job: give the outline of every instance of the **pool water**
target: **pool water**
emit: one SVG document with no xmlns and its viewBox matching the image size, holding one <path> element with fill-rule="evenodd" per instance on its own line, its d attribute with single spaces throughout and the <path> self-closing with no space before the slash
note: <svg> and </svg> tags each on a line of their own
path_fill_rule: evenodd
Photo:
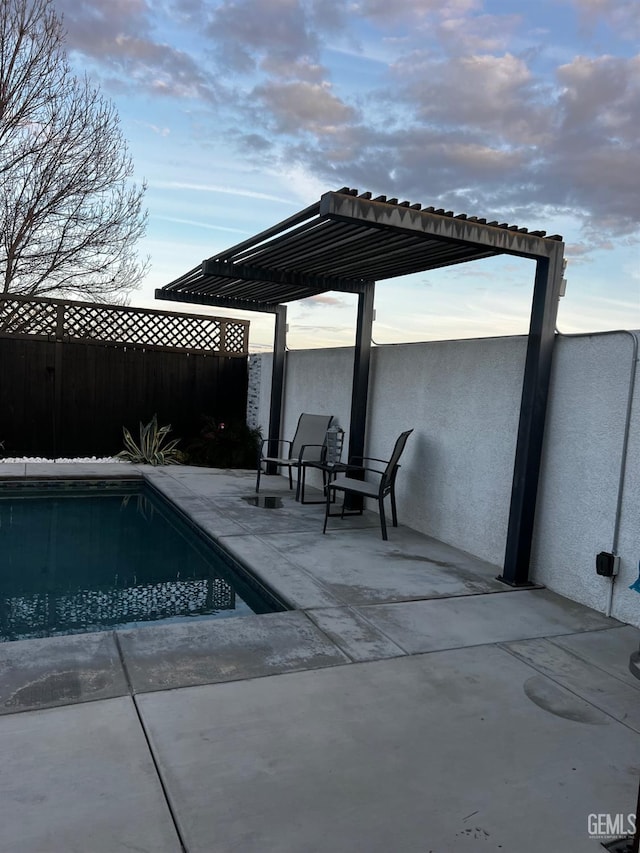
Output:
<svg viewBox="0 0 640 853">
<path fill-rule="evenodd" d="M 0 642 L 139 626 L 148 623 L 170 622 L 239 616 L 285 609 L 272 594 L 222 550 L 194 528 L 152 488 L 139 481 L 39 481 L 18 484 L 0 483 Z"/>
</svg>

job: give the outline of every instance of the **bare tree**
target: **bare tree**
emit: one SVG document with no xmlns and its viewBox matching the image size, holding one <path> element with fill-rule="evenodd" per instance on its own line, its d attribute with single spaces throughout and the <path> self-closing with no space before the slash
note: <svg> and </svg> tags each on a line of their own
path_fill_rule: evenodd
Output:
<svg viewBox="0 0 640 853">
<path fill-rule="evenodd" d="M 133 168 L 115 108 L 88 80 L 73 75 L 66 56 L 62 23 L 49 0 L 0 0 L 0 293 L 75 295 L 114 302 L 139 284 L 147 264 L 138 260 L 134 245 L 144 232 L 147 216 L 141 205 L 146 187 L 130 183 Z"/>
</svg>

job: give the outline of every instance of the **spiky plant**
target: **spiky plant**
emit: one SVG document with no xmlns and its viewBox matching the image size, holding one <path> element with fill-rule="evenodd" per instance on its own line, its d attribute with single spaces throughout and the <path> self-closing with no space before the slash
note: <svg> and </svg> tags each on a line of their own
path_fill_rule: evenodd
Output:
<svg viewBox="0 0 640 853">
<path fill-rule="evenodd" d="M 171 429 L 171 425 L 159 426 L 156 413 L 147 425 L 139 423 L 139 443 L 138 445 L 127 428 L 123 426 L 124 449 L 118 453 L 117 457 L 133 463 L 149 464 L 154 466 L 163 465 L 180 464 L 182 460 L 182 452 L 177 449 L 180 439 L 167 439 Z"/>
</svg>

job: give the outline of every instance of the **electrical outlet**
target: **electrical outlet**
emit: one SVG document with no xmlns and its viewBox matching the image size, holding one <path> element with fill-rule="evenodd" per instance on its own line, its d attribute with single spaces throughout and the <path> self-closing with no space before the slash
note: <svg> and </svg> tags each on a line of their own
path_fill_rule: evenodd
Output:
<svg viewBox="0 0 640 853">
<path fill-rule="evenodd" d="M 620 557 L 609 552 L 600 552 L 596 557 L 596 571 L 598 575 L 605 577 L 615 577 L 619 571 Z"/>
</svg>

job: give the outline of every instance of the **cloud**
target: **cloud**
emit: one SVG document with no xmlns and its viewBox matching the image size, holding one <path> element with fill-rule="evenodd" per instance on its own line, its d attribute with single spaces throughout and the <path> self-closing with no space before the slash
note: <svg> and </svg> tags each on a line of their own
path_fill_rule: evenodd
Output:
<svg viewBox="0 0 640 853">
<path fill-rule="evenodd" d="M 201 21 L 206 18 L 210 3 L 206 0 L 168 0 L 166 7 L 167 13 L 171 19 L 177 25 L 193 25 L 198 26 Z"/>
<path fill-rule="evenodd" d="M 582 241 L 578 243 L 567 243 L 565 246 L 565 257 L 574 265 L 580 264 L 589 261 L 589 255 L 592 250 L 592 246 L 589 244 Z"/>
<path fill-rule="evenodd" d="M 113 44 L 119 35 L 126 35 L 142 37 L 151 32 L 153 24 L 153 14 L 147 0 L 56 0 L 56 11 L 63 16 L 65 28 L 68 33 L 70 45 L 90 56 L 102 56 L 106 46 Z"/>
<path fill-rule="evenodd" d="M 473 129 L 474 133 L 499 142 L 534 144 L 549 132 L 551 111 L 542 101 L 542 94 L 548 93 L 536 80 L 524 60 L 507 53 L 501 56 L 485 54 L 453 58 L 445 61 L 432 59 L 429 55 L 412 55 L 398 62 L 392 70 L 396 79 L 400 81 L 400 90 L 409 104 L 423 122 L 449 127 Z"/>
<path fill-rule="evenodd" d="M 389 89 L 368 104 L 355 123 L 347 123 L 317 138 L 315 145 L 295 141 L 282 145 L 283 160 L 305 166 L 312 174 L 324 176 L 334 187 L 346 184 L 378 192 L 388 192 L 427 204 L 455 206 L 458 211 L 544 228 L 549 211 L 570 213 L 583 223 L 584 239 L 591 248 L 610 248 L 611 240 L 634 234 L 640 225 L 640 149 L 637 144 L 637 129 L 640 125 L 640 57 L 601 56 L 596 58 L 578 57 L 556 69 L 555 78 L 541 78 L 522 57 L 485 55 L 453 58 L 447 63 L 423 53 L 399 61 L 393 69 L 402 97 L 389 104 Z M 387 122 L 374 120 L 381 111 Z"/>
<path fill-rule="evenodd" d="M 312 20 L 317 29 L 329 33 L 335 33 L 344 29 L 347 25 L 347 15 L 348 5 L 342 0 L 312 0 L 310 7 L 310 12 Z"/>
<path fill-rule="evenodd" d="M 119 35 L 111 46 L 110 57 L 111 64 L 122 72 L 130 75 L 134 84 L 150 89 L 157 94 L 184 99 L 198 100 L 215 103 L 220 100 L 220 88 L 209 74 L 203 72 L 199 64 L 185 53 L 172 49 L 167 46 L 125 35 Z"/>
<path fill-rule="evenodd" d="M 273 145 L 272 141 L 262 134 L 254 133 L 243 134 L 239 134 L 236 140 L 237 146 L 241 149 L 245 149 L 253 154 L 258 154 L 262 155 L 267 154 L 273 150 Z"/>
<path fill-rule="evenodd" d="M 154 186 L 168 190 L 173 190 L 180 191 L 187 190 L 210 193 L 223 194 L 271 201 L 288 204 L 291 204 L 291 199 L 251 190 L 235 187 L 229 187 L 221 185 L 211 184 L 203 184 L 173 181 L 161 181 L 154 181 Z"/>
<path fill-rule="evenodd" d="M 576 58 L 573 62 L 558 69 L 558 80 L 564 86 L 557 100 L 558 118 L 556 131 L 545 150 L 545 190 L 551 200 L 562 194 L 564 201 L 575 207 L 592 229 L 628 233 L 636 228 L 640 221 L 640 212 L 637 200 L 640 194 L 640 151 L 637 144 L 637 130 L 640 125 L 640 56 L 629 59 L 604 56 L 596 59 Z"/>
<path fill-rule="evenodd" d="M 224 0 L 213 12 L 206 29 L 207 34 L 213 39 L 217 51 L 225 66 L 237 72 L 249 72 L 255 70 L 260 56 L 267 55 L 275 62 L 295 62 L 303 58 L 316 56 L 318 52 L 318 41 L 303 3 L 298 0 L 230 0 Z"/>
<path fill-rule="evenodd" d="M 499 16 L 484 14 L 472 16 L 467 15 L 443 14 L 440 21 L 436 25 L 438 39 L 442 47 L 452 56 L 467 56 L 481 54 L 506 52 L 512 36 L 521 23 L 521 17 L 515 14 L 510 15 L 504 14 Z"/>
<path fill-rule="evenodd" d="M 154 22 L 153 11 L 145 0 L 59 0 L 55 6 L 63 16 L 69 49 L 94 60 L 115 75 L 120 88 L 125 85 L 132 89 L 143 89 L 155 95 L 176 97 L 182 99 L 196 99 L 211 103 L 219 101 L 221 87 L 212 74 L 206 72 L 193 56 L 168 44 L 157 41 L 154 35 Z"/>
<path fill-rule="evenodd" d="M 292 61 L 288 61 L 281 58 L 270 56 L 266 56 L 260 64 L 260 69 L 270 76 L 276 78 L 283 80 L 301 80 L 309 82 L 321 83 L 327 74 L 327 70 L 322 65 L 312 62 L 308 58 Z"/>
<path fill-rule="evenodd" d="M 253 91 L 254 96 L 273 119 L 278 130 L 283 133 L 295 133 L 302 130 L 317 134 L 333 134 L 337 128 L 355 118 L 356 111 L 333 94 L 329 83 L 311 83 L 303 81 L 281 83 L 272 81 L 256 87 Z"/>
<path fill-rule="evenodd" d="M 156 214 L 153 218 L 156 220 L 178 224 L 182 224 L 204 229 L 209 230 L 243 234 L 247 234 L 246 230 L 233 227 L 223 226 L 197 220 L 166 216 Z"/>
<path fill-rule="evenodd" d="M 481 6 L 480 0 L 402 0 L 402 2 L 389 2 L 389 0 L 358 0 L 352 7 L 353 12 L 366 18 L 385 22 L 407 20 L 415 21 L 429 17 L 435 14 L 441 18 L 465 14 Z"/>
<path fill-rule="evenodd" d="M 151 123 L 139 121 L 138 120 L 137 124 L 150 130 L 157 135 L 164 137 L 169 136 L 171 132 L 169 127 L 161 127 Z"/>
<path fill-rule="evenodd" d="M 630 59 L 605 56 L 596 58 L 576 57 L 572 62 L 557 68 L 557 78 L 563 88 L 558 100 L 561 111 L 561 127 L 564 134 L 574 137 L 577 133 L 582 140 L 586 132 L 591 139 L 616 139 L 625 144 L 636 143 L 640 118 L 640 55 Z"/>
<path fill-rule="evenodd" d="M 574 6 L 581 17 L 584 26 L 592 28 L 602 21 L 621 37 L 627 39 L 636 39 L 640 37 L 640 4 L 635 0 L 565 0 Z"/>
<path fill-rule="evenodd" d="M 236 147 L 254 169 L 286 175 L 296 172 L 330 188 L 348 185 L 470 213 L 542 228 L 547 219 L 568 212 L 584 224 L 584 245 L 605 247 L 610 240 L 634 234 L 639 226 L 640 164 L 637 130 L 640 125 L 640 57 L 597 55 L 576 56 L 571 51 L 571 33 L 533 30 L 523 14 L 486 15 L 482 0 L 353 0 L 165 0 L 162 10 L 181 37 L 162 39 L 160 6 L 147 0 L 57 0 L 65 12 L 71 47 L 100 63 L 122 85 L 160 97 L 196 101 L 190 120 L 198 120 L 199 145 Z M 636 32 L 640 13 L 638 0 L 568 0 L 586 25 Z M 183 188 L 237 193 L 204 183 Z M 377 57 L 374 74 L 369 57 Z"/>
<path fill-rule="evenodd" d="M 345 303 L 344 299 L 324 294 L 308 297 L 307 299 L 301 300 L 301 305 L 310 307 L 325 306 L 337 306 L 344 305 Z"/>
</svg>

